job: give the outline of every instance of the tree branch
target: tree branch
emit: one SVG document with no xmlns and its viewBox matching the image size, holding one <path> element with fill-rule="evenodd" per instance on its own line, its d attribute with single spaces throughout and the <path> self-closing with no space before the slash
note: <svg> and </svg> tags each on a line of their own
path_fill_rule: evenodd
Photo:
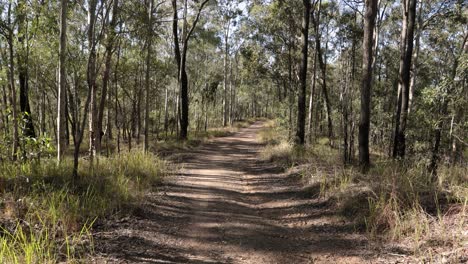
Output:
<svg viewBox="0 0 468 264">
<path fill-rule="evenodd" d="M 198 10 L 197 15 L 194 21 L 190 30 L 187 35 L 185 41 L 184 39 L 185 45 L 186 45 L 197 24 L 199 20 L 200 15 L 204 7 L 208 2 L 210 0 L 204 0 L 200 6 Z"/>
</svg>

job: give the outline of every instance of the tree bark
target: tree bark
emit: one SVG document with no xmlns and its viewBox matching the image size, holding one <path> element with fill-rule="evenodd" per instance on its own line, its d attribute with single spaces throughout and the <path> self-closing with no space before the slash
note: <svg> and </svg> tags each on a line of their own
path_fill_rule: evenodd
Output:
<svg viewBox="0 0 468 264">
<path fill-rule="evenodd" d="M 359 128 L 359 161 L 362 171 L 366 172 L 370 164 L 369 151 L 369 140 L 370 118 L 371 91 L 372 85 L 372 75 L 373 53 L 372 49 L 373 45 L 373 36 L 377 11 L 377 0 L 365 0 L 366 9 L 364 25 L 363 56 L 362 72 L 361 95 L 361 104 Z"/>
<path fill-rule="evenodd" d="M 67 32 L 67 18 L 68 0 L 61 0 L 60 23 L 60 32 L 59 55 L 59 81 L 57 115 L 57 159 L 58 163 L 60 163 L 65 152 L 67 144 L 66 143 L 66 137 L 65 133 L 66 121 L 65 111 L 66 107 L 66 62 L 67 40 L 66 36 Z"/>
<path fill-rule="evenodd" d="M 96 14 L 97 0 L 89 0 L 88 21 L 88 26 L 87 33 L 89 54 L 87 66 L 87 82 L 90 93 L 89 119 L 88 123 L 89 133 L 89 153 L 91 168 L 92 166 L 94 157 L 96 157 L 96 136 L 101 136 L 96 134 L 97 119 L 96 98 L 96 56 L 95 30 Z"/>
<path fill-rule="evenodd" d="M 407 30 L 402 30 L 401 45 L 399 76 L 399 90 L 401 94 L 401 100 L 399 100 L 400 106 L 398 107 L 399 113 L 397 111 L 397 116 L 399 116 L 399 120 L 397 120 L 395 135 L 394 158 L 404 158 L 406 149 L 406 131 L 408 111 L 410 87 L 410 75 L 412 56 L 413 49 L 414 29 L 416 13 L 416 0 L 405 0 L 403 8 L 403 27 Z"/>
<path fill-rule="evenodd" d="M 422 9 L 422 0 L 420 0 L 419 3 L 419 8 L 417 18 L 417 26 L 415 40 L 415 48 L 413 61 L 412 66 L 412 70 L 410 82 L 409 94 L 408 109 L 408 113 L 410 113 L 412 109 L 413 101 L 413 97 L 417 82 L 418 68 L 418 63 L 420 51 L 420 40 L 423 28 Z"/>
<path fill-rule="evenodd" d="M 305 132 L 306 110 L 306 98 L 307 76 L 308 47 L 308 36 L 310 15 L 311 5 L 310 0 L 303 0 L 303 7 L 302 34 L 301 38 L 302 46 L 302 61 L 301 61 L 299 77 L 300 79 L 300 84 L 298 96 L 298 106 L 297 125 L 295 141 L 296 145 L 304 145 L 305 141 Z"/>
<path fill-rule="evenodd" d="M 317 70 L 317 57 L 318 49 L 316 41 L 314 46 L 313 65 L 313 70 L 311 82 L 311 88 L 309 101 L 308 124 L 308 131 L 309 143 L 311 143 L 312 142 L 313 114 L 314 105 L 313 104 L 315 93 L 316 88 Z M 321 6 L 321 0 L 320 0 L 315 4 L 317 7 L 317 16 L 316 21 L 318 22 L 314 22 L 314 31 L 316 35 L 316 37 L 319 33 L 320 10 Z M 314 21 L 315 21 L 313 17 L 312 19 Z"/>
<path fill-rule="evenodd" d="M 179 45 L 178 27 L 177 0 L 172 0 L 173 14 L 173 27 L 174 49 L 176 62 L 178 66 L 178 81 L 180 89 L 181 110 L 180 127 L 180 140 L 186 140 L 188 135 L 189 117 L 189 108 L 188 85 L 188 78 L 186 70 L 186 58 L 189 40 L 199 20 L 201 12 L 209 0 L 204 0 L 200 5 L 196 16 L 190 30 L 187 31 L 187 0 L 184 1 L 184 13 L 182 37 L 182 49 Z"/>
<path fill-rule="evenodd" d="M 148 14 L 147 21 L 148 25 L 147 26 L 147 40 L 146 46 L 147 50 L 146 59 L 145 87 L 145 107 L 144 130 L 144 144 L 143 148 L 146 153 L 149 149 L 149 116 L 150 86 L 151 82 L 150 77 L 151 67 L 152 47 L 153 29 L 152 25 L 153 21 L 153 0 L 149 0 L 147 10 Z"/>
<path fill-rule="evenodd" d="M 229 39 L 230 25 L 230 19 L 228 19 L 227 24 L 225 27 L 224 38 L 225 45 L 224 49 L 223 68 L 223 127 L 227 127 L 228 111 L 228 100 L 227 96 L 228 74 L 228 65 L 229 47 L 228 43 Z"/>
<path fill-rule="evenodd" d="M 26 10 L 25 10 L 27 2 L 24 0 L 18 2 L 17 7 L 18 33 L 18 37 L 19 51 L 17 54 L 18 66 L 19 88 L 19 98 L 21 117 L 25 122 L 23 130 L 23 136 L 28 137 L 34 137 L 36 136 L 32 119 L 32 115 L 29 100 L 29 77 L 28 60 L 29 54 L 28 39 L 28 24 Z"/>
<path fill-rule="evenodd" d="M 8 74 L 10 94 L 10 101 L 12 109 L 13 121 L 13 138 L 12 157 L 13 161 L 17 159 L 19 144 L 18 118 L 17 107 L 17 99 L 15 83 L 14 76 L 14 38 L 13 25 L 11 17 L 12 7 L 12 1 L 10 1 L 8 7 L 8 38 L 7 43 L 8 41 L 9 59 L 9 69 Z"/>
</svg>

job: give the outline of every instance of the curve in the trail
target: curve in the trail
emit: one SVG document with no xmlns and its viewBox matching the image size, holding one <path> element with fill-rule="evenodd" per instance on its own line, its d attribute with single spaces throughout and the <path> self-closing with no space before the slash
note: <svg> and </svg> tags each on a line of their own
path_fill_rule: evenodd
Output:
<svg viewBox="0 0 468 264">
<path fill-rule="evenodd" d="M 304 192 L 297 178 L 289 177 L 273 164 L 258 160 L 258 155 L 261 145 L 257 143 L 256 136 L 264 123 L 258 122 L 230 136 L 215 139 L 183 155 L 180 171 L 167 182 L 162 190 L 148 196 L 145 203 L 134 217 L 124 219 L 108 227 L 96 237 L 97 242 L 95 262 L 106 261 L 113 263 L 289 263 L 343 262 L 348 263 L 361 263 L 373 254 L 366 249 L 367 245 L 364 237 L 353 232 L 353 227 L 337 217 L 327 202 L 313 197 L 310 192 Z"/>
</svg>

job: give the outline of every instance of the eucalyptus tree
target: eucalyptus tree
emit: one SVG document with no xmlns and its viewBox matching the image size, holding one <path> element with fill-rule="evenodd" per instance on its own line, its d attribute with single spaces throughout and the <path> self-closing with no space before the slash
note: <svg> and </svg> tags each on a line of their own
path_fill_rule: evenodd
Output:
<svg viewBox="0 0 468 264">
<path fill-rule="evenodd" d="M 18 132 L 19 124 L 18 126 L 19 119 L 17 105 L 17 94 L 14 77 L 15 75 L 14 44 L 15 43 L 14 34 L 15 29 L 14 26 L 15 22 L 13 16 L 13 5 L 12 1 L 9 1 L 6 8 L 6 18 L 0 20 L 1 31 L 2 35 L 7 41 L 8 58 L 6 61 L 8 61 L 8 65 L 7 74 L 9 94 L 10 94 L 9 99 L 11 107 L 13 127 L 12 150 L 11 156 L 13 160 L 17 159 L 18 150 L 19 146 L 19 130 Z M 5 54 L 4 58 L 7 57 Z"/>
<path fill-rule="evenodd" d="M 363 49 L 362 77 L 361 92 L 361 110 L 359 126 L 359 162 L 363 171 L 366 171 L 370 163 L 369 154 L 369 140 L 370 118 L 370 105 L 371 97 L 372 77 L 373 47 L 375 20 L 377 12 L 377 0 L 366 0 L 365 3 L 364 32 Z"/>
<path fill-rule="evenodd" d="M 398 103 L 396 115 L 396 122 L 393 158 L 402 158 L 405 156 L 406 144 L 406 134 L 410 88 L 410 79 L 411 63 L 413 55 L 414 33 L 416 14 L 416 4 L 417 0 L 404 0 L 402 3 L 402 11 L 403 17 L 400 44 L 400 65 L 399 74 Z"/>
<path fill-rule="evenodd" d="M 148 151 L 149 147 L 149 116 L 150 108 L 149 104 L 150 100 L 150 82 L 151 64 L 152 54 L 153 32 L 153 20 L 154 4 L 154 0 L 147 0 L 146 7 L 147 5 L 147 26 L 146 24 L 147 29 L 146 52 L 146 57 L 145 88 L 145 102 L 144 135 L 144 151 Z"/>
<path fill-rule="evenodd" d="M 312 21 L 316 30 L 315 35 L 315 48 L 317 52 L 318 63 L 321 71 L 321 78 L 322 80 L 321 87 L 324 105 L 325 105 L 327 124 L 329 141 L 332 146 L 333 143 L 333 132 L 332 109 L 330 95 L 329 90 L 327 86 L 327 55 L 328 49 L 329 27 L 332 15 L 331 13 L 336 6 L 334 2 L 330 2 L 324 3 L 324 7 L 321 8 L 322 3 L 323 2 L 319 1 L 319 9 L 316 17 L 314 16 L 312 17 Z M 325 44 L 324 51 L 322 48 L 322 39 L 325 39 Z M 322 30 L 320 30 L 320 25 L 323 23 Z"/>
<path fill-rule="evenodd" d="M 177 0 L 172 0 L 173 14 L 173 23 L 174 53 L 178 71 L 178 83 L 180 87 L 181 110 L 180 127 L 180 139 L 184 140 L 187 139 L 189 122 L 189 109 L 188 86 L 188 78 L 186 68 L 186 61 L 189 41 L 198 22 L 203 9 L 209 0 L 204 0 L 198 4 L 195 17 L 189 29 L 187 13 L 188 15 L 188 0 L 183 0 L 183 13 L 182 20 L 183 20 L 180 44 L 179 43 L 179 34 L 178 17 Z"/>
<path fill-rule="evenodd" d="M 301 38 L 302 44 L 302 57 L 299 76 L 300 80 L 300 86 L 298 96 L 298 116 L 296 135 L 295 142 L 299 145 L 304 145 L 305 141 L 305 132 L 306 110 L 306 97 L 307 75 L 308 48 L 308 43 L 309 23 L 311 8 L 311 4 L 310 0 L 303 0 L 303 15 L 301 32 L 302 32 Z"/>
<path fill-rule="evenodd" d="M 16 8 L 17 32 L 17 38 L 18 46 L 17 55 L 18 69 L 19 91 L 19 100 L 21 116 L 21 119 L 24 120 L 24 124 L 22 133 L 24 137 L 30 137 L 34 138 L 36 135 L 33 124 L 29 96 L 29 56 L 31 35 L 29 25 L 29 19 L 28 14 L 30 13 L 31 9 L 26 0 L 19 0 L 16 4 Z"/>
<path fill-rule="evenodd" d="M 102 79 L 102 87 L 101 96 L 99 102 L 99 108 L 97 109 L 97 113 L 96 130 L 97 138 L 95 142 L 96 152 L 100 154 L 101 148 L 101 144 L 103 132 L 103 119 L 106 105 L 107 101 L 106 100 L 109 96 L 109 86 L 112 63 L 112 57 L 115 51 L 114 47 L 116 43 L 117 37 L 116 27 L 119 22 L 120 15 L 119 13 L 120 9 L 119 0 L 112 0 L 112 16 L 109 22 L 110 11 L 106 11 L 108 12 L 106 24 L 104 29 L 106 34 L 106 39 L 104 44 L 105 48 L 104 61 L 104 69 Z M 111 129 L 108 129 L 107 133 L 111 136 Z M 110 6 L 107 8 L 110 9 Z"/>
<path fill-rule="evenodd" d="M 63 154 L 65 153 L 66 145 L 66 138 L 65 134 L 66 120 L 65 110 L 66 106 L 66 78 L 67 70 L 66 72 L 67 42 L 67 20 L 68 4 L 68 0 L 61 0 L 60 15 L 60 31 L 59 54 L 59 79 L 57 107 L 57 159 L 60 164 Z"/>
<path fill-rule="evenodd" d="M 88 16 L 87 32 L 88 52 L 89 52 L 87 66 L 87 80 L 88 88 L 90 92 L 90 100 L 88 128 L 89 130 L 89 153 L 91 164 L 92 166 L 94 157 L 96 157 L 97 153 L 96 144 L 96 136 L 100 132 L 96 130 L 97 128 L 97 101 L 96 103 L 97 85 L 96 81 L 97 73 L 97 40 L 96 36 L 97 10 L 98 3 L 101 0 L 89 0 L 87 4 L 89 5 L 87 10 Z"/>
</svg>

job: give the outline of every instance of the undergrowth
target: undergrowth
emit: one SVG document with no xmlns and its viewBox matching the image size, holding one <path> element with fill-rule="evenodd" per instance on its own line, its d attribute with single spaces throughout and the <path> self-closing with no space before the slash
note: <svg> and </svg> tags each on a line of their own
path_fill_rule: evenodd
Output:
<svg viewBox="0 0 468 264">
<path fill-rule="evenodd" d="M 55 160 L 44 160 L 40 163 L 31 162 L 19 164 L 13 163 L 0 163 L 0 189 L 2 193 L 0 223 L 0 263 L 55 263 L 61 261 L 73 262 L 82 258 L 93 250 L 91 229 L 96 219 L 116 213 L 123 208 L 128 209 L 133 202 L 138 201 L 150 187 L 158 183 L 166 170 L 166 164 L 156 156 L 137 151 L 110 158 L 99 158 L 99 162 L 91 169 L 85 160 L 81 161 L 81 166 L 79 172 L 80 177 L 74 181 L 72 177 L 72 163 L 67 159 L 57 166 Z"/>
<path fill-rule="evenodd" d="M 357 228 L 365 231 L 370 239 L 397 242 L 425 261 L 437 261 L 441 249 L 449 250 L 455 256 L 468 246 L 468 188 L 468 167 L 461 165 L 441 165 L 438 171 L 438 182 L 432 182 L 425 163 L 416 161 L 407 162 L 384 160 L 375 164 L 367 174 L 361 174 L 356 166 L 342 166 L 339 150 L 331 148 L 325 139 L 318 139 L 316 143 L 302 148 L 296 147 L 286 139 L 287 131 L 277 125 L 276 121 L 269 121 L 268 125 L 259 133 L 258 140 L 265 145 L 260 153 L 263 160 L 275 162 L 286 169 L 299 165 L 302 177 L 306 185 L 317 186 L 318 196 L 333 201 L 337 209 L 342 215 L 355 223 Z"/>
</svg>

